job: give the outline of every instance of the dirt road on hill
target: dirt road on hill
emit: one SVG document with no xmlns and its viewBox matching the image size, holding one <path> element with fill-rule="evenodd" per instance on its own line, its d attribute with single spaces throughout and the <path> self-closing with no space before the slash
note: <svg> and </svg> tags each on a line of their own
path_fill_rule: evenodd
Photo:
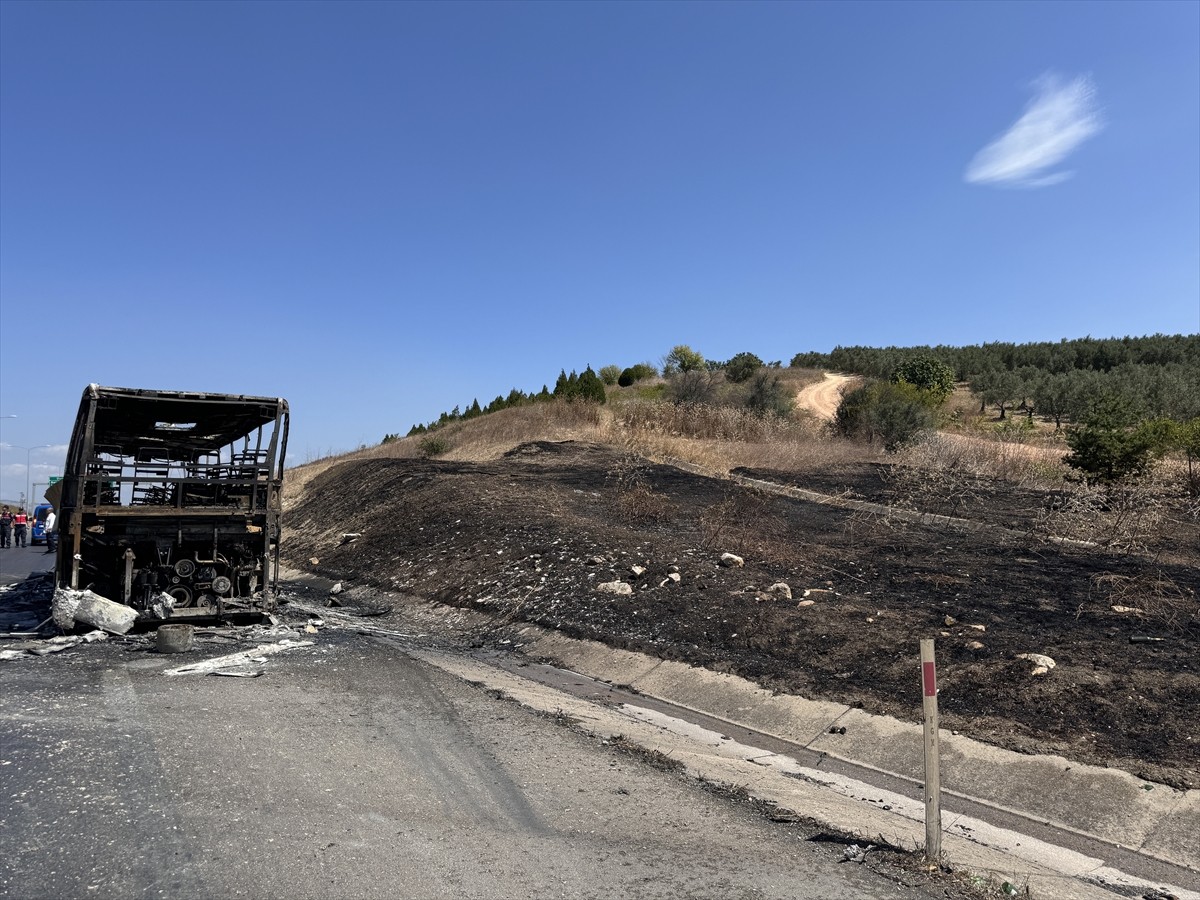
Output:
<svg viewBox="0 0 1200 900">
<path fill-rule="evenodd" d="M 1057 501 L 1051 494 L 978 478 L 967 491 L 935 491 L 922 496 L 923 511 L 1005 526 L 1004 532 L 916 523 L 758 491 L 652 463 L 601 445 L 538 441 L 483 464 L 404 459 L 350 459 L 313 478 L 289 512 L 283 547 L 287 563 L 310 572 L 404 592 L 493 615 L 497 631 L 479 640 L 509 643 L 503 629 L 520 622 L 745 677 L 769 689 L 846 703 L 913 722 L 921 715 L 920 684 L 913 676 L 918 636 L 938 637 L 943 726 L 1010 749 L 1114 766 L 1184 789 L 1200 783 L 1200 673 L 1194 661 L 1200 657 L 1200 526 L 1182 518 L 1169 529 L 1170 552 L 1154 558 L 1057 545 L 1038 537 L 1038 518 Z M 887 505 L 905 502 L 889 464 L 840 463 L 802 474 L 754 470 L 753 477 Z M 1048 654 L 1058 665 L 1045 676 L 1034 676 L 1026 653 Z M 721 565 L 724 551 L 743 557 L 744 565 Z"/>
<path fill-rule="evenodd" d="M 855 377 L 826 372 L 823 381 L 807 386 L 796 394 L 796 404 L 798 408 L 807 410 L 820 419 L 825 420 L 833 419 L 841 399 L 841 391 L 848 383 L 858 380 Z"/>
<path fill-rule="evenodd" d="M 807 410 L 820 420 L 831 422 L 841 401 L 843 389 L 860 381 L 861 377 L 825 372 L 823 380 L 807 386 L 797 392 L 795 400 L 797 408 Z M 999 444 L 995 441 L 972 435 L 947 432 L 939 432 L 939 437 L 953 446 L 991 453 L 995 453 L 998 447 L 1003 447 L 1003 453 L 1052 464 L 1060 461 L 1066 451 L 1062 448 L 1044 447 L 1014 442 L 1006 442 Z"/>
</svg>

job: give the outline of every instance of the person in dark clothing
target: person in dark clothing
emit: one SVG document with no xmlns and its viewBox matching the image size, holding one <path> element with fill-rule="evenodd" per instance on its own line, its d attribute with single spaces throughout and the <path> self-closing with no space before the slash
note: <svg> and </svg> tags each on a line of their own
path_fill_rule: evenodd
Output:
<svg viewBox="0 0 1200 900">
<path fill-rule="evenodd" d="M 0 547 L 6 548 L 10 546 L 12 535 L 13 516 L 8 506 L 4 506 L 0 514 Z"/>
</svg>

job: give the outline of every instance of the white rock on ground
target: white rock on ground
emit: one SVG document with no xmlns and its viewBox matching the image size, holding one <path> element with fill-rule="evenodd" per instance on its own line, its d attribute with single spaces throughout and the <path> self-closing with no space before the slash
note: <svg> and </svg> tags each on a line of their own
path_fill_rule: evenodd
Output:
<svg viewBox="0 0 1200 900">
<path fill-rule="evenodd" d="M 771 585 L 768 589 L 768 593 L 781 595 L 784 599 L 791 600 L 793 595 L 790 587 L 787 583 L 779 582 Z"/>
<path fill-rule="evenodd" d="M 740 567 L 744 566 L 744 559 L 736 554 L 726 552 L 722 554 L 720 558 L 720 565 L 727 567 Z"/>
<path fill-rule="evenodd" d="M 824 588 L 811 588 L 805 590 L 802 596 L 803 598 L 807 598 L 813 594 L 828 594 L 832 596 L 837 596 L 836 592 L 830 589 Z"/>
<path fill-rule="evenodd" d="M 1026 653 L 1024 654 L 1018 654 L 1016 658 L 1026 660 L 1034 663 L 1035 667 L 1030 675 L 1038 676 L 1042 676 L 1046 674 L 1056 666 L 1056 661 L 1046 655 L 1034 653 Z"/>
<path fill-rule="evenodd" d="M 612 581 L 598 584 L 595 589 L 598 592 L 619 595 L 631 595 L 634 591 L 630 584 L 620 581 Z"/>
</svg>

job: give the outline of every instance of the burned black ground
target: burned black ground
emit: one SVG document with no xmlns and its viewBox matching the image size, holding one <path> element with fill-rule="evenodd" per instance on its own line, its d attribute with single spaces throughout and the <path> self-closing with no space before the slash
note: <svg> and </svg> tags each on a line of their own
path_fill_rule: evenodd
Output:
<svg viewBox="0 0 1200 900">
<path fill-rule="evenodd" d="M 914 721 L 922 708 L 916 662 L 919 638 L 938 637 L 943 726 L 1001 746 L 1118 767 L 1180 788 L 1194 786 L 1200 776 L 1198 636 L 1193 626 L 1198 570 L 1185 562 L 1059 545 L 1020 535 L 1021 519 L 1007 507 L 1029 500 L 1002 490 L 991 507 L 984 491 L 957 514 L 1012 531 L 935 528 L 767 493 L 647 462 L 598 445 L 539 442 L 519 447 L 501 460 L 480 464 L 418 460 L 349 460 L 316 477 L 287 515 L 284 556 L 294 567 L 490 613 L 496 625 L 527 621 L 579 637 L 740 675 L 771 689 L 847 703 Z M 869 496 L 870 484 L 839 472 L 814 473 L 804 487 Z M 1058 666 L 1041 677 L 1021 653 L 1046 653 Z M 625 596 L 596 591 L 598 583 L 626 581 L 634 592 Z M 1114 612 L 1113 585 L 1126 586 L 1119 599 L 1143 614 Z M 722 567 L 718 558 L 726 550 L 744 557 L 744 567 Z M 780 581 L 790 585 L 793 599 L 767 589 Z M 343 532 L 362 536 L 342 543 Z"/>
</svg>

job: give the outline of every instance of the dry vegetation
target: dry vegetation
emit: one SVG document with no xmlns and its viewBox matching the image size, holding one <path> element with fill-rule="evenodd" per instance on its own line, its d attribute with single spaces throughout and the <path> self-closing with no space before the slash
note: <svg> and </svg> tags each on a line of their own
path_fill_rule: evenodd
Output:
<svg viewBox="0 0 1200 900">
<path fill-rule="evenodd" d="M 767 465 L 800 466 L 811 460 L 862 456 L 856 445 L 828 437 L 823 428 L 801 409 L 787 417 L 761 416 L 737 407 L 669 403 L 643 397 L 658 394 L 653 385 L 640 384 L 631 389 L 611 389 L 607 406 L 556 401 L 506 409 L 467 421 L 450 422 L 433 433 L 445 443 L 446 450 L 431 455 L 421 448 L 426 435 L 419 435 L 335 457 L 330 457 L 290 470 L 285 497 L 294 496 L 307 480 L 341 459 L 417 458 L 432 455 L 448 461 L 481 462 L 497 459 L 515 447 L 534 440 L 562 441 L 569 440 L 618 446 L 655 461 L 681 460 L 721 475 L 736 467 Z M 780 370 L 780 377 L 791 393 L 820 378 L 820 372 Z"/>
<path fill-rule="evenodd" d="M 978 401 L 961 387 L 946 404 L 944 430 L 898 453 L 885 455 L 881 449 L 833 436 L 823 422 L 799 408 L 787 416 L 761 415 L 737 407 L 665 402 L 661 397 L 661 383 L 642 383 L 629 389 L 611 389 L 607 405 L 558 401 L 510 408 L 469 420 L 449 423 L 430 435 L 419 435 L 317 461 L 289 470 L 284 496 L 287 504 L 299 497 L 310 480 L 343 460 L 435 457 L 452 462 L 480 463 L 499 459 L 514 448 L 533 441 L 574 441 L 620 447 L 629 461 L 625 472 L 615 473 L 632 518 L 653 518 L 660 501 L 638 486 L 636 474 L 643 461 L 685 463 L 718 477 L 740 470 L 782 473 L 828 472 L 880 463 L 888 506 L 968 517 L 992 501 L 990 485 L 1027 490 L 1031 506 L 1013 523 L 1034 536 L 1053 536 L 1093 543 L 1115 552 L 1148 552 L 1172 546 L 1172 532 L 1194 530 L 1200 517 L 1196 500 L 1184 500 L 1183 470 L 1177 461 L 1165 460 L 1151 477 L 1111 489 L 1074 483 L 1062 459 L 1066 449 L 1061 432 L 1013 413 L 1004 421 L 978 411 Z M 783 370 L 780 374 L 792 394 L 823 377 L 817 370 Z M 858 518 L 890 524 L 887 516 L 866 513 Z M 831 492 L 855 496 L 850 490 Z"/>
<path fill-rule="evenodd" d="M 623 455 L 608 477 L 616 489 L 618 516 L 641 525 L 670 519 L 670 499 L 652 489 L 644 475 L 648 462 L 682 464 L 717 478 L 740 472 L 800 486 L 835 497 L 868 501 L 879 506 L 854 512 L 849 526 L 870 532 L 902 528 L 908 519 L 888 511 L 901 510 L 984 521 L 1042 543 L 1068 541 L 1118 554 L 1134 553 L 1164 562 L 1187 563 L 1195 558 L 1194 538 L 1200 531 L 1200 501 L 1187 495 L 1182 463 L 1168 459 L 1160 463 L 1152 476 L 1109 487 L 1072 482 L 1061 433 L 1014 415 L 1003 421 L 978 413 L 977 401 L 961 389 L 948 402 L 945 430 L 897 453 L 835 437 L 824 424 L 802 409 L 785 416 L 759 415 L 737 407 L 663 401 L 661 381 L 610 391 L 607 405 L 558 400 L 507 409 L 441 427 L 436 431 L 317 461 L 289 470 L 284 492 L 285 505 L 291 506 L 303 495 L 311 479 L 350 459 L 412 459 L 434 457 L 449 462 L 478 464 L 500 459 L 517 447 L 536 441 L 569 441 L 613 447 Z M 742 489 L 736 508 L 712 509 L 702 528 L 715 547 L 718 532 L 738 529 L 747 500 Z M 820 371 L 781 372 L 792 394 L 822 378 Z M 1178 606 L 1158 601 L 1145 614 L 1156 618 L 1164 609 L 1173 622 L 1181 620 Z M 1159 585 L 1154 596 L 1174 596 Z"/>
</svg>

